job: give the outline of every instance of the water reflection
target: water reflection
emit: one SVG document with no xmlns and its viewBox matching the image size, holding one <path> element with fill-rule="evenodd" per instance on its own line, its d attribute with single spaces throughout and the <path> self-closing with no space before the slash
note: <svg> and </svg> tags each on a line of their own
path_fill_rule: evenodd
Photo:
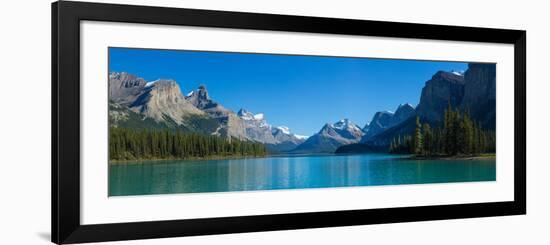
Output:
<svg viewBox="0 0 550 245">
<path fill-rule="evenodd" d="M 491 181 L 496 179 L 495 160 L 440 160 L 418 161 L 381 154 L 367 154 L 363 155 L 336 155 L 276 157 L 222 160 L 176 161 L 148 161 L 111 164 L 109 168 L 109 196 L 175 193 L 216 192 L 233 191 L 283 189 L 332 187 L 407 184 L 457 182 L 472 181 Z"/>
</svg>

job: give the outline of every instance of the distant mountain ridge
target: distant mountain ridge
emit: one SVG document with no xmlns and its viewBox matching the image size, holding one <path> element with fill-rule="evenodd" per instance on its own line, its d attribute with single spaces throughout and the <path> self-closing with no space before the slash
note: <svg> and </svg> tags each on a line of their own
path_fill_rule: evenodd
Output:
<svg viewBox="0 0 550 245">
<path fill-rule="evenodd" d="M 109 77 L 109 124 L 116 127 L 147 128 L 152 128 L 156 129 L 169 128 L 193 132 L 199 132 L 223 137 L 254 141 L 266 144 L 272 151 L 283 151 L 290 150 L 305 141 L 304 137 L 292 134 L 287 126 L 273 127 L 263 119 L 263 114 L 253 115 L 257 117 L 249 120 L 242 109 L 238 114 L 226 108 L 219 103 L 211 99 L 205 86 L 203 85 L 184 96 L 177 82 L 173 80 L 163 79 L 148 82 L 144 79 L 125 72 L 110 72 Z"/>
<path fill-rule="evenodd" d="M 345 145 L 359 142 L 364 134 L 361 128 L 348 119 L 343 119 L 335 123 L 326 123 L 317 134 L 311 136 L 303 143 L 291 152 L 298 153 L 334 153 L 338 147 Z"/>
<path fill-rule="evenodd" d="M 416 114 L 415 107 L 408 103 L 399 105 L 395 113 L 388 111 L 380 111 L 376 113 L 370 123 L 366 125 L 363 129 L 365 135 L 361 141 L 365 142 L 369 140 L 374 136 L 392 127 L 401 123 Z"/>
<path fill-rule="evenodd" d="M 345 152 L 382 150 L 387 148 L 393 138 L 411 134 L 415 127 L 415 120 L 418 115 L 422 123 L 427 123 L 434 127 L 440 126 L 445 109 L 450 106 L 469 113 L 473 119 L 481 124 L 483 128 L 494 129 L 496 120 L 496 64 L 471 63 L 465 72 L 447 71 L 437 71 L 425 84 L 421 91 L 420 101 L 416 107 L 408 103 L 400 104 L 395 111 L 379 111 L 374 114 L 371 121 L 362 128 L 348 119 L 343 119 L 333 123 L 327 123 L 315 134 L 308 137 L 296 135 L 286 126 L 273 126 L 267 122 L 266 117 L 263 113 L 253 113 L 243 108 L 236 113 L 211 98 L 206 87 L 202 85 L 184 96 L 177 82 L 169 79 L 160 79 L 149 82 L 135 75 L 124 72 L 113 72 L 109 74 L 109 124 L 116 127 L 147 128 L 168 128 L 201 133 L 257 142 L 265 144 L 269 151 L 275 153 L 324 153 Z"/>
<path fill-rule="evenodd" d="M 231 110 L 227 109 L 217 102 L 211 99 L 205 85 L 200 85 L 198 89 L 191 92 L 185 98 L 188 102 L 211 117 L 217 119 L 220 125 L 213 134 L 220 136 L 226 136 L 233 137 L 239 139 L 247 139 L 249 138 L 246 132 L 246 127 L 244 122 Z"/>
<path fill-rule="evenodd" d="M 266 144 L 269 151 L 274 152 L 286 152 L 292 150 L 305 141 L 303 137 L 293 134 L 288 127 L 284 126 L 273 127 L 272 125 L 268 124 L 263 113 L 255 114 L 243 108 L 241 108 L 236 114 L 245 122 L 246 132 L 249 138 L 254 141 Z"/>
<path fill-rule="evenodd" d="M 390 126 L 391 112 L 372 120 L 380 123 L 370 123 L 368 127 L 374 127 L 376 132 L 366 135 L 360 143 L 366 146 L 350 146 L 342 149 L 339 151 L 344 152 L 379 149 L 384 149 L 388 147 L 392 139 L 398 136 L 410 135 L 415 130 L 415 117 L 418 116 L 421 122 L 430 124 L 433 127 L 441 127 L 444 116 L 444 111 L 449 107 L 461 110 L 469 113 L 474 120 L 480 123 L 483 128 L 495 130 L 496 124 L 496 64 L 469 63 L 466 72 L 450 72 L 440 71 L 434 74 L 431 79 L 426 82 L 421 92 L 421 96 L 420 101 L 413 115 L 407 119 L 396 120 L 401 122 Z M 387 126 L 382 130 L 376 130 L 377 125 Z M 368 128 L 363 129 L 368 133 Z"/>
</svg>

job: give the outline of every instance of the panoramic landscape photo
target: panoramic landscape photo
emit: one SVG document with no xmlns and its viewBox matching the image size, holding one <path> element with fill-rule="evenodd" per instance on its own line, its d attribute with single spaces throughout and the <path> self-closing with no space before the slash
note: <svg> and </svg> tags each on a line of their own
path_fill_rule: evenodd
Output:
<svg viewBox="0 0 550 245">
<path fill-rule="evenodd" d="M 109 148 L 109 196 L 268 190 L 489 181 L 496 181 L 496 64 L 463 62 L 245 53 L 126 48 L 110 47 L 108 80 Z"/>
</svg>

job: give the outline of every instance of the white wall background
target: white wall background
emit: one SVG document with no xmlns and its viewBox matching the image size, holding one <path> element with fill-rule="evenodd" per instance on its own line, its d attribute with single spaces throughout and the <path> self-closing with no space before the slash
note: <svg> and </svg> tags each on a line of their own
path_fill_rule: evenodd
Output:
<svg viewBox="0 0 550 245">
<path fill-rule="evenodd" d="M 465 0 L 446 3 L 434 0 L 398 1 L 387 0 L 383 1 L 345 0 L 322 2 L 318 0 L 224 0 L 164 0 L 160 1 L 134 0 L 120 0 L 115 2 L 195 8 L 348 18 L 472 26 L 521 29 L 527 30 L 528 118 L 527 122 L 528 170 L 528 215 L 523 216 L 471 219 L 363 226 L 238 234 L 109 243 L 106 244 L 214 244 L 363 244 L 367 243 L 384 244 L 523 244 L 549 244 L 550 206 L 550 162 L 544 156 L 550 136 L 547 127 L 549 120 L 547 93 L 550 89 L 550 80 L 548 75 L 550 34 L 547 24 L 550 19 L 545 1 L 485 1 Z M 2 193 L 0 204 L 0 244 L 49 244 L 50 223 L 50 1 L 38 0 L 4 2 L 0 12 L 0 69 L 1 73 L 0 94 L 0 164 L 4 167 L 0 171 L 0 189 Z"/>
</svg>

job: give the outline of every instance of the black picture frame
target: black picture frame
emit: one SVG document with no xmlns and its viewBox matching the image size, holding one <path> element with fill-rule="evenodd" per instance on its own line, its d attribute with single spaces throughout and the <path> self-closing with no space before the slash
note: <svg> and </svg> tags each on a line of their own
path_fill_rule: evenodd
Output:
<svg viewBox="0 0 550 245">
<path fill-rule="evenodd" d="M 52 3 L 52 146 L 51 173 L 52 177 L 51 222 L 52 242 L 61 244 L 201 235 L 342 226 L 388 223 L 526 214 L 526 31 L 422 24 L 295 16 L 233 12 L 94 3 L 62 1 Z M 442 40 L 514 44 L 514 82 L 515 114 L 514 145 L 515 149 L 514 170 L 514 201 L 499 202 L 374 209 L 231 217 L 85 225 L 80 224 L 80 24 L 83 20 L 171 25 L 314 33 Z"/>
</svg>

